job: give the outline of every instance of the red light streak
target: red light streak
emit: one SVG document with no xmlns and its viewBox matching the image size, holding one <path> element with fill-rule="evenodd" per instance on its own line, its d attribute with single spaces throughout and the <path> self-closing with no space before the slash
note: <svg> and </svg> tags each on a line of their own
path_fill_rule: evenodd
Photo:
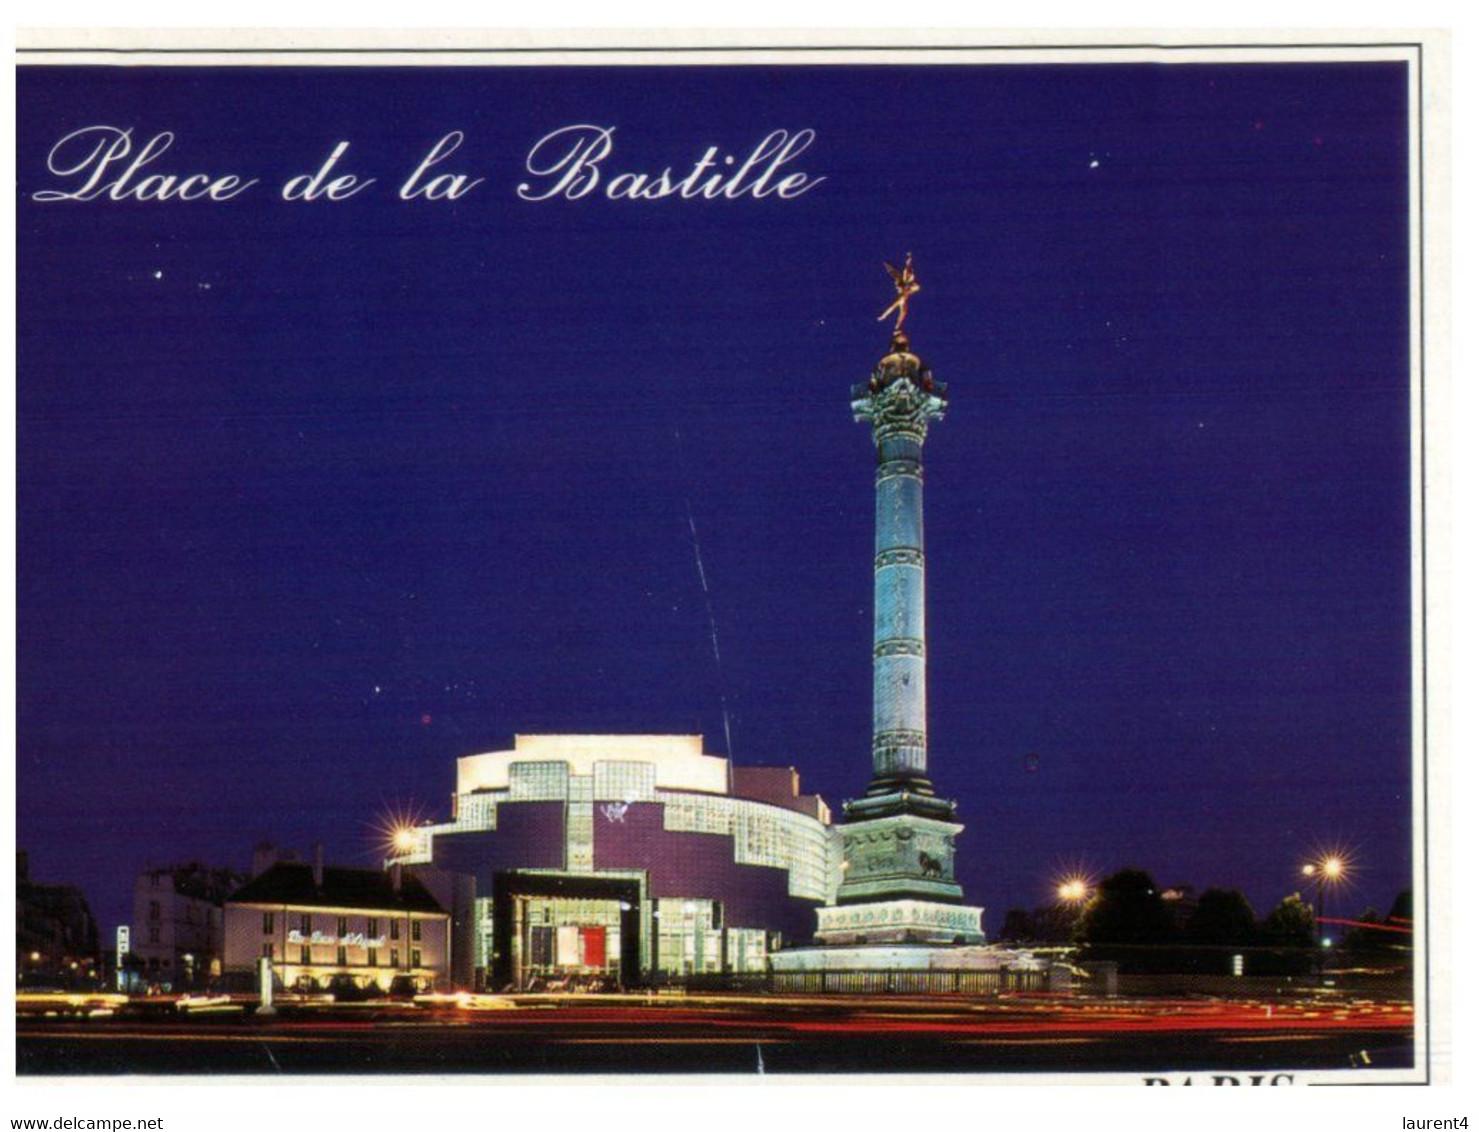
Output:
<svg viewBox="0 0 1479 1132">
<path fill-rule="evenodd" d="M 1402 933 L 1411 935 L 1414 930 L 1410 927 L 1405 927 L 1382 923 L 1330 917 L 1324 917 L 1319 920 L 1320 923 L 1353 926 L 1365 929 L 1382 930 Z"/>
</svg>

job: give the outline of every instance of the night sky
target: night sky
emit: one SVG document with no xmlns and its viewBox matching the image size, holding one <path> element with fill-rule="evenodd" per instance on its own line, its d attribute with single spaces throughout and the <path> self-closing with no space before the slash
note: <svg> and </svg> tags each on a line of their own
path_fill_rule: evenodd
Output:
<svg viewBox="0 0 1479 1132">
<path fill-rule="evenodd" d="M 922 284 L 908 330 L 952 398 L 925 447 L 932 776 L 960 805 L 959 874 L 994 934 L 1007 907 L 1045 902 L 1058 871 L 1143 866 L 1163 883 L 1242 887 L 1261 914 L 1299 885 L 1298 865 L 1319 846 L 1344 845 L 1359 871 L 1326 911 L 1386 910 L 1411 873 L 1409 294 L 1405 69 L 1399 64 L 1210 66 L 304 69 L 22 68 L 19 75 L 18 828 L 35 879 L 81 885 L 107 931 L 130 915 L 132 876 L 146 864 L 193 857 L 245 867 L 258 838 L 370 864 L 388 810 L 445 817 L 458 756 L 509 745 L 516 731 L 700 732 L 742 764 L 791 764 L 839 810 L 869 779 L 873 455 L 847 396 L 888 346 L 886 260 L 913 250 Z M 818 132 L 795 167 L 826 180 L 796 200 L 519 201 L 525 154 L 548 131 L 586 121 L 618 128 L 606 171 L 688 169 L 710 144 L 741 157 L 774 128 Z M 93 123 L 178 135 L 154 171 L 242 173 L 263 183 L 229 203 L 34 202 L 55 140 Z M 394 190 L 436 139 L 459 128 L 467 140 L 445 166 L 487 179 L 458 203 L 399 202 Z M 342 170 L 380 179 L 352 200 L 284 203 L 275 189 L 343 141 Z"/>
</svg>

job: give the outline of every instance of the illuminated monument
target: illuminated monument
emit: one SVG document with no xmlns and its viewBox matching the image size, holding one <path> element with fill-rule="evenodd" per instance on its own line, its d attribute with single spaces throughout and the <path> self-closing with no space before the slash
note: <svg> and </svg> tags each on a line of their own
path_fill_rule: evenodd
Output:
<svg viewBox="0 0 1479 1132">
<path fill-rule="evenodd" d="M 820 911 L 818 938 L 823 942 L 897 942 L 980 943 L 982 909 L 966 906 L 954 874 L 955 804 L 937 794 L 928 776 L 922 448 L 931 422 L 944 416 L 946 389 L 913 352 L 903 327 L 911 297 L 920 289 L 909 257 L 901 271 L 889 267 L 899 295 L 882 317 L 897 312 L 890 352 L 879 361 L 869 382 L 853 389 L 854 419 L 870 423 L 876 455 L 874 594 L 872 779 L 863 798 L 846 803 L 842 836 L 843 872 L 835 906 Z"/>
<path fill-rule="evenodd" d="M 870 380 L 852 391 L 854 419 L 870 424 L 876 452 L 876 517 L 874 591 L 872 778 L 863 797 L 847 802 L 841 829 L 842 871 L 835 904 L 818 909 L 817 946 L 777 953 L 771 957 L 776 971 L 822 968 L 919 968 L 1004 965 L 1013 954 L 982 946 L 982 908 L 966 905 L 954 874 L 954 839 L 964 828 L 955 821 L 955 803 L 937 794 L 928 773 L 922 448 L 931 422 L 944 416 L 946 389 L 912 351 L 903 327 L 911 297 L 920 290 L 910 257 L 901 270 L 890 266 L 898 297 L 880 318 L 897 314 L 890 350 L 877 364 Z"/>
</svg>

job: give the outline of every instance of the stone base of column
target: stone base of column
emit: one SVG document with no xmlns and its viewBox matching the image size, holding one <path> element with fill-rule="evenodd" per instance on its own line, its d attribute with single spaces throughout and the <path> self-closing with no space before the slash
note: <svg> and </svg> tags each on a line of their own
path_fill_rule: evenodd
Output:
<svg viewBox="0 0 1479 1132">
<path fill-rule="evenodd" d="M 927 779 L 880 778 L 873 781 L 862 798 L 848 801 L 844 804 L 844 822 L 851 823 L 904 814 L 910 814 L 938 821 L 953 821 L 956 807 L 953 801 L 936 796 L 933 787 Z"/>
<path fill-rule="evenodd" d="M 985 938 L 981 925 L 984 908 L 918 899 L 896 899 L 857 904 L 839 905 L 818 909 L 817 942 L 824 946 L 862 946 L 909 943 L 945 945 L 973 945 L 983 943 Z"/>
<path fill-rule="evenodd" d="M 913 813 L 899 813 L 863 820 L 850 812 L 848 821 L 841 826 L 843 873 L 837 896 L 839 906 L 897 900 L 920 900 L 946 904 L 961 904 L 964 895 L 954 876 L 954 837 L 963 829 L 959 824 Z"/>
</svg>

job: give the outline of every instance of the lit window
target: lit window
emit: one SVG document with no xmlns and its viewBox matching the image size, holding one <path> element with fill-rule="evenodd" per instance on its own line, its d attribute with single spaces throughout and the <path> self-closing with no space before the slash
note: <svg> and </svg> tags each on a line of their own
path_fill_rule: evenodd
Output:
<svg viewBox="0 0 1479 1132">
<path fill-rule="evenodd" d="M 562 762 L 528 762 L 511 764 L 509 798 L 514 801 L 563 800 L 568 797 L 569 777 L 569 766 Z"/>
<path fill-rule="evenodd" d="M 654 798 L 656 768 L 653 764 L 630 761 L 602 761 L 596 763 L 594 769 L 594 796 L 597 801 L 630 802 L 640 800 L 650 800 Z"/>
<path fill-rule="evenodd" d="M 411 967 L 418 970 L 421 966 L 421 950 L 418 948 L 413 948 L 410 953 L 411 961 Z"/>
<path fill-rule="evenodd" d="M 497 808 L 498 796 L 486 795 L 458 795 L 455 813 L 455 825 L 464 828 L 486 830 L 497 829 Z"/>
<path fill-rule="evenodd" d="M 394 968 L 399 968 L 400 964 L 399 949 L 392 948 L 390 952 L 390 965 Z"/>
</svg>

